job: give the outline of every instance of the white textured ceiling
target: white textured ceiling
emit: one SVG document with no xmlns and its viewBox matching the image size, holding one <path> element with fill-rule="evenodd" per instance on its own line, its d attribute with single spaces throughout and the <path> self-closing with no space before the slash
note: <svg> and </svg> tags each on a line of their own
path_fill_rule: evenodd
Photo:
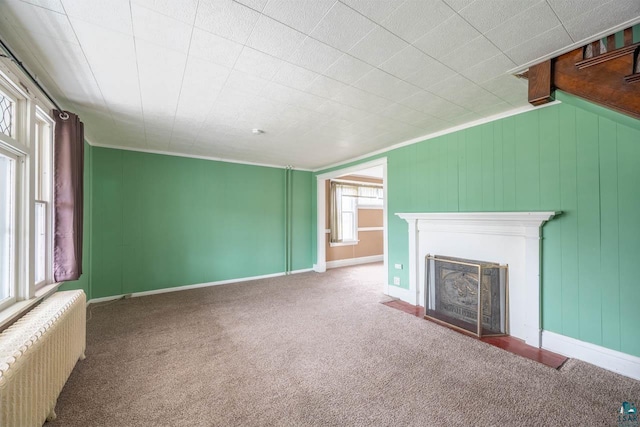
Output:
<svg viewBox="0 0 640 427">
<path fill-rule="evenodd" d="M 640 17 L 640 0 L 629 0 L 237 0 L 0 0 L 0 35 L 64 106 L 80 115 L 86 126 L 86 134 L 91 143 L 288 166 L 313 169 L 370 152 L 407 140 L 526 105 L 526 85 L 505 72 Z M 250 133 L 254 127 L 266 132 L 257 136 Z"/>
</svg>

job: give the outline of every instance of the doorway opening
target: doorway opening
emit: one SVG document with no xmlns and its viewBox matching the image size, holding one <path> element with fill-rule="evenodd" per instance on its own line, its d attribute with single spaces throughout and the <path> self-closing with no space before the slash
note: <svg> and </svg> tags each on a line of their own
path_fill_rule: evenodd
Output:
<svg viewBox="0 0 640 427">
<path fill-rule="evenodd" d="M 323 272 L 327 269 L 355 265 L 379 262 L 383 262 L 383 293 L 388 294 L 388 266 L 387 200 L 387 157 L 322 174 L 317 176 L 317 261 L 313 268 L 317 272 Z"/>
</svg>

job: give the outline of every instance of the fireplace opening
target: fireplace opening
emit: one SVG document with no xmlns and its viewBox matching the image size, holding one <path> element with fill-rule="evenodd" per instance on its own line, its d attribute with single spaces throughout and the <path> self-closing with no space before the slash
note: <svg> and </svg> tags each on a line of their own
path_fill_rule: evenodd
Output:
<svg viewBox="0 0 640 427">
<path fill-rule="evenodd" d="M 495 336 L 508 334 L 508 266 L 495 263 L 435 255 L 426 255 L 425 260 L 425 318 L 446 324 L 452 327 L 477 336 Z"/>
</svg>

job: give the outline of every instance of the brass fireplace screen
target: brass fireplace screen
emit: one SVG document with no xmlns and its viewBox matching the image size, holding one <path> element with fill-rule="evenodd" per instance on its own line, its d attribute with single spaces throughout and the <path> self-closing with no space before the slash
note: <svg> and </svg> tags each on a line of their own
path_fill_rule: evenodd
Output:
<svg viewBox="0 0 640 427">
<path fill-rule="evenodd" d="M 431 319 L 479 337 L 504 335 L 508 334 L 508 266 L 499 264 L 433 255 L 426 255 L 425 260 L 425 318 Z"/>
</svg>

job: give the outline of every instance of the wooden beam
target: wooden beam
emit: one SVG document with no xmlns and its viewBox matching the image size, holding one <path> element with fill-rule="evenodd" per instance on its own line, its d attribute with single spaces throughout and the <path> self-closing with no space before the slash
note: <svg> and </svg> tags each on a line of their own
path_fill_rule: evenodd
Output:
<svg viewBox="0 0 640 427">
<path fill-rule="evenodd" d="M 551 59 L 544 62 L 533 66 L 529 68 L 528 75 L 529 86 L 528 87 L 528 101 L 533 105 L 538 106 L 552 101 L 551 92 L 552 94 L 552 83 L 551 78 L 552 72 Z"/>
<path fill-rule="evenodd" d="M 633 51 L 623 55 L 617 55 L 623 51 L 627 52 L 630 45 L 599 56 L 602 57 L 610 57 L 605 62 L 598 62 L 598 66 L 590 66 L 580 69 L 575 65 L 582 61 L 582 49 L 577 49 L 562 55 L 554 59 L 551 80 L 554 88 L 564 91 L 595 103 L 631 116 L 640 119 L 640 87 L 637 83 L 638 77 L 628 73 L 633 73 Z"/>
</svg>

